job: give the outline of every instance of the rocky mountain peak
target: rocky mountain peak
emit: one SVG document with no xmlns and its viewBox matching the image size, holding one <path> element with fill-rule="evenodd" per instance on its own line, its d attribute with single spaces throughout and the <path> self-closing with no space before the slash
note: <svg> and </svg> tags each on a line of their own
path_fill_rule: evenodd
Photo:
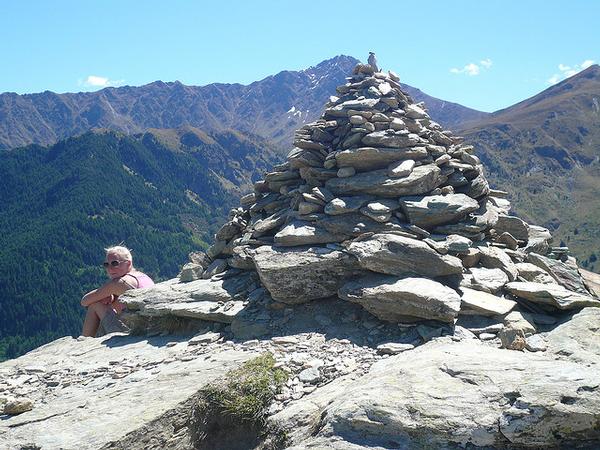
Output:
<svg viewBox="0 0 600 450">
<path fill-rule="evenodd" d="M 378 72 L 369 64 L 358 64 L 329 100 L 320 118 L 297 129 L 287 160 L 266 174 L 231 212 L 206 253 L 193 253 L 178 278 L 146 289 L 128 291 L 122 298 L 128 311 L 119 317 L 136 334 L 198 333 L 161 349 L 160 362 L 148 356 L 148 342 L 141 345 L 114 335 L 103 340 L 138 362 L 117 367 L 92 367 L 96 396 L 114 398 L 109 379 L 132 378 L 115 388 L 132 400 L 140 393 L 131 384 L 140 379 L 148 390 L 151 379 L 165 396 L 165 379 L 175 380 L 178 373 L 206 372 L 222 377 L 223 368 L 238 364 L 257 353 L 267 350 L 289 377 L 268 408 L 269 431 L 285 438 L 282 448 L 356 448 L 371 447 L 414 448 L 425 442 L 450 448 L 467 445 L 504 448 L 508 446 L 547 447 L 598 442 L 600 395 L 597 389 L 599 352 L 590 342 L 597 338 L 600 300 L 589 290 L 567 248 L 553 246 L 550 232 L 512 215 L 504 192 L 490 189 L 475 149 L 432 120 L 424 107 L 402 90 L 397 74 Z M 151 440 L 166 448 L 200 448 L 211 440 L 206 420 L 216 412 L 206 408 L 209 388 L 179 410 L 170 402 L 151 417 L 152 426 L 128 425 L 127 432 L 85 442 L 139 448 Z M 37 391 L 24 388 L 17 381 L 31 358 L 4 368 L 8 386 L 17 385 L 35 399 L 9 399 L 9 414 L 25 413 L 2 422 L 0 432 L 9 442 L 22 443 L 41 427 L 62 424 L 37 397 Z M 181 403 L 184 390 L 191 397 L 190 379 L 186 374 L 172 397 Z M 114 332 L 122 326 L 114 316 L 101 324 L 105 332 Z M 77 414 L 93 424 L 92 411 L 85 404 Z M 72 362 L 82 353 L 70 349 L 76 342 L 64 342 Z M 107 354 L 96 343 L 83 353 Z M 88 372 L 68 374 L 77 385 Z M 237 424 L 235 436 L 251 437 Z M 139 402 L 122 413 L 140 412 Z M 222 441 L 210 448 L 232 448 Z"/>
</svg>

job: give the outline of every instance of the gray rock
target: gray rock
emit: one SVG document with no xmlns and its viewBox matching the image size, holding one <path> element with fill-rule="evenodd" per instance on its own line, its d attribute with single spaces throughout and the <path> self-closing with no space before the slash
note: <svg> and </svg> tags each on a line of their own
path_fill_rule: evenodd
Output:
<svg viewBox="0 0 600 450">
<path fill-rule="evenodd" d="M 120 296 L 120 300 L 127 306 L 128 314 L 126 324 L 133 328 L 137 328 L 134 324 L 137 317 L 145 318 L 162 317 L 182 317 L 228 323 L 232 321 L 236 314 L 243 309 L 245 303 L 242 299 L 246 295 L 248 286 L 252 283 L 252 277 L 245 274 L 223 280 L 199 280 L 187 283 L 176 283 L 172 281 L 157 284 L 151 288 L 130 290 Z"/>
<path fill-rule="evenodd" d="M 377 346 L 377 353 L 383 355 L 395 355 L 415 348 L 414 345 L 410 344 L 394 343 L 393 342 L 389 343 L 381 344 Z"/>
<path fill-rule="evenodd" d="M 2 370 L 17 370 L 19 366 L 42 363 L 60 375 L 63 385 L 47 390 L 38 383 L 31 395 L 35 405 L 30 411 L 0 420 L 0 448 L 13 449 L 27 448 L 92 450 L 101 448 L 136 449 L 147 448 L 148 440 L 155 440 L 161 448 L 193 448 L 192 431 L 180 425 L 190 421 L 199 392 L 209 384 L 259 354 L 250 351 L 214 350 L 208 358 L 192 356 L 187 345 L 166 346 L 167 338 L 141 338 L 112 335 L 102 339 L 88 338 L 78 340 L 68 337 L 57 340 L 19 358 L 2 364 Z"/>
<path fill-rule="evenodd" d="M 435 226 L 454 222 L 459 220 L 468 214 L 478 209 L 479 205 L 477 201 L 463 194 L 451 194 L 446 196 L 439 195 L 419 197 L 409 197 L 400 199 L 401 207 L 411 223 L 424 228 L 429 229 Z"/>
<path fill-rule="evenodd" d="M 544 336 L 548 346 L 547 352 L 557 359 L 563 359 L 590 366 L 600 367 L 600 335 L 598 325 L 600 322 L 600 308 L 589 307 L 583 309 L 574 315 L 567 321 L 558 326 Z"/>
<path fill-rule="evenodd" d="M 497 293 L 505 284 L 509 282 L 508 276 L 501 269 L 475 268 L 471 268 L 470 271 L 472 275 L 472 286 L 474 289 L 481 290 L 492 293 Z"/>
<path fill-rule="evenodd" d="M 392 163 L 409 159 L 416 160 L 426 158 L 428 155 L 425 147 L 420 146 L 418 147 L 404 148 L 404 149 L 380 147 L 379 148 L 371 147 L 363 147 L 345 150 L 336 153 L 335 157 L 338 167 L 353 167 L 360 171 L 372 170 L 385 168 Z"/>
<path fill-rule="evenodd" d="M 342 178 L 346 178 L 355 175 L 356 171 L 354 167 L 341 167 L 337 172 L 337 177 Z"/>
<path fill-rule="evenodd" d="M 535 334 L 526 338 L 526 349 L 532 352 L 544 352 L 547 348 L 547 344 L 544 338 L 539 334 Z"/>
<path fill-rule="evenodd" d="M 358 236 L 365 233 L 373 233 L 390 232 L 401 233 L 405 230 L 398 221 L 392 218 L 389 222 L 379 223 L 364 215 L 355 213 L 348 214 L 322 217 L 315 222 L 318 226 L 322 227 L 331 233 L 343 235 L 348 238 Z"/>
<path fill-rule="evenodd" d="M 510 282 L 516 280 L 518 273 L 517 268 L 508 255 L 500 248 L 489 246 L 491 247 L 480 246 L 479 249 L 481 253 L 480 263 L 483 267 L 492 269 L 497 268 L 501 269 L 508 277 Z"/>
<path fill-rule="evenodd" d="M 324 243 L 338 242 L 344 239 L 344 236 L 336 235 L 329 232 L 323 229 L 306 222 L 298 221 L 294 221 L 286 226 L 274 235 L 274 243 L 281 246 L 295 246 L 310 245 Z"/>
<path fill-rule="evenodd" d="M 465 307 L 481 315 L 486 316 L 503 315 L 508 313 L 516 306 L 516 302 L 509 300 L 481 291 L 466 288 L 462 288 L 462 293 L 461 300 L 462 304 L 461 309 Z"/>
<path fill-rule="evenodd" d="M 305 433 L 302 438 L 295 435 L 294 448 L 333 448 L 337 449 L 372 448 L 422 448 L 424 444 L 438 448 L 460 448 L 468 445 L 488 448 L 507 447 L 543 448 L 572 447 L 578 442 L 596 442 L 598 438 L 597 413 L 600 408 L 600 392 L 591 386 L 597 386 L 598 369 L 569 361 L 556 361 L 543 354 L 517 352 L 493 348 L 473 340 L 454 342 L 439 340 L 376 363 L 367 374 L 352 383 L 335 382 L 328 388 L 326 401 L 317 393 L 307 396 L 294 411 L 300 411 L 308 405 L 322 404 L 322 408 L 309 408 L 304 416 L 295 415 L 294 423 L 320 423 L 317 433 Z M 394 384 L 391 380 L 403 380 Z"/>
<path fill-rule="evenodd" d="M 182 269 L 178 277 L 181 282 L 188 282 L 196 280 L 201 278 L 204 269 L 202 265 L 190 262 L 185 264 Z"/>
<path fill-rule="evenodd" d="M 310 367 L 305 369 L 298 374 L 298 378 L 302 383 L 315 384 L 320 381 L 322 377 L 317 367 Z"/>
<path fill-rule="evenodd" d="M 411 159 L 408 159 L 403 161 L 393 163 L 388 166 L 387 171 L 388 176 L 395 178 L 405 177 L 411 174 L 415 166 L 415 161 Z"/>
<path fill-rule="evenodd" d="M 382 197 L 395 197 L 405 195 L 417 195 L 430 191 L 439 185 L 442 179 L 440 169 L 434 165 L 429 164 L 416 167 L 409 176 L 402 178 L 389 178 L 386 170 L 381 170 L 363 173 L 360 173 L 352 177 L 331 179 L 326 182 L 326 187 L 337 195 L 362 194 L 370 194 Z"/>
<path fill-rule="evenodd" d="M 400 148 L 414 147 L 425 142 L 419 138 L 418 135 L 406 132 L 399 132 L 377 131 L 368 134 L 362 138 L 362 143 L 368 146 Z"/>
<path fill-rule="evenodd" d="M 563 262 L 559 260 L 549 258 L 533 252 L 528 254 L 528 261 L 547 272 L 559 284 L 569 290 L 584 294 L 588 294 L 588 291 L 580 274 L 576 264 L 572 264 L 568 262 Z"/>
<path fill-rule="evenodd" d="M 557 284 L 547 284 L 527 282 L 514 282 L 506 284 L 506 290 L 516 296 L 530 301 L 536 303 L 550 305 L 562 310 L 591 306 L 600 307 L 600 301 L 588 295 L 582 294 L 568 290 Z"/>
<path fill-rule="evenodd" d="M 223 272 L 228 268 L 228 264 L 226 259 L 218 258 L 213 261 L 206 269 L 203 273 L 202 276 L 203 279 L 208 279 L 214 276 Z"/>
<path fill-rule="evenodd" d="M 382 320 L 393 322 L 402 322 L 408 319 L 420 318 L 452 322 L 457 315 L 460 308 L 460 297 L 455 291 L 433 280 L 422 278 L 408 278 L 400 279 L 393 277 L 370 276 L 348 282 L 340 288 L 338 295 L 344 299 L 361 305 L 371 313 Z"/>
<path fill-rule="evenodd" d="M 412 273 L 433 277 L 462 273 L 462 264 L 458 258 L 446 255 L 442 256 L 422 241 L 392 234 L 376 234 L 367 239 L 353 242 L 348 247 L 348 252 L 356 256 L 361 266 L 371 271 L 395 275 L 404 275 Z"/>
<path fill-rule="evenodd" d="M 280 227 L 284 223 L 288 216 L 289 210 L 285 210 L 279 211 L 271 215 L 266 218 L 258 220 L 253 224 L 253 228 L 255 232 L 259 235 L 263 234 L 273 229 Z"/>
<path fill-rule="evenodd" d="M 333 199 L 326 205 L 324 210 L 326 214 L 333 215 L 346 214 L 357 211 L 363 206 L 374 198 L 371 196 L 351 196 L 347 197 L 342 197 Z"/>
<path fill-rule="evenodd" d="M 257 249 L 253 258 L 262 283 L 269 291 L 274 300 L 289 304 L 303 303 L 312 300 L 336 295 L 338 288 L 349 278 L 356 275 L 359 271 L 359 267 L 354 257 L 346 253 L 321 247 L 311 247 L 277 248 L 269 246 L 262 246 Z"/>
<path fill-rule="evenodd" d="M 33 403 L 31 399 L 24 397 L 17 397 L 15 398 L 8 398 L 4 403 L 0 402 L 0 414 L 5 414 L 11 416 L 18 415 L 24 413 L 33 409 Z"/>
<path fill-rule="evenodd" d="M 499 234 L 503 232 L 508 232 L 517 239 L 523 241 L 527 241 L 529 234 L 529 225 L 518 217 L 512 216 L 503 215 L 499 215 L 498 220 L 494 228 L 496 229 Z"/>
<path fill-rule="evenodd" d="M 555 283 L 556 280 L 546 272 L 546 271 L 535 265 L 530 263 L 517 263 L 516 265 L 518 272 L 519 277 L 520 277 L 527 281 L 539 283 Z"/>
</svg>

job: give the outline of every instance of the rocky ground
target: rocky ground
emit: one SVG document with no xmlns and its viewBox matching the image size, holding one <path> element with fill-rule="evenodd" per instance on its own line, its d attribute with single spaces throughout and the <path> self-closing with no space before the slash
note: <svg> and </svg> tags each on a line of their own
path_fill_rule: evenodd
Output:
<svg viewBox="0 0 600 450">
<path fill-rule="evenodd" d="M 553 246 L 550 232 L 511 215 L 506 193 L 490 190 L 475 150 L 431 120 L 424 108 L 401 91 L 397 75 L 377 72 L 370 65 L 359 65 L 327 105 L 322 118 L 298 131 L 287 162 L 258 182 L 216 234 L 215 243 L 206 253 L 191 254 L 179 277 L 149 289 L 131 290 L 121 297 L 128 312 L 102 321 L 106 334 L 128 327 L 133 336 L 111 334 L 102 339 L 62 339 L 1 366 L 0 400 L 4 414 L 0 427 L 0 442 L 8 448 L 87 448 L 176 449 L 199 448 L 366 448 L 389 449 L 440 448 L 597 448 L 600 444 L 600 311 L 596 279 L 579 269 L 566 248 Z M 209 404 L 210 387 L 264 352 L 274 355 L 273 368 L 287 375 L 281 386 L 274 385 L 259 420 L 226 418 Z"/>
</svg>

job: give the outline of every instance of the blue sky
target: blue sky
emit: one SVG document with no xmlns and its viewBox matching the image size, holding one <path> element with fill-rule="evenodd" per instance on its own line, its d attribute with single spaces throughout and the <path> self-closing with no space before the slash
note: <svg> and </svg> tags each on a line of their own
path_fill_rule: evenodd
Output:
<svg viewBox="0 0 600 450">
<path fill-rule="evenodd" d="M 347 54 L 364 60 L 371 50 L 376 52 L 380 65 L 399 74 L 403 82 L 419 88 L 430 95 L 484 111 L 501 109 L 536 94 L 570 74 L 600 60 L 600 34 L 597 22 L 600 16 L 600 2 L 592 0 L 446 1 L 308 1 L 203 1 L 165 0 L 41 1 L 22 0 L 18 2 L 3 1 L 0 11 L 0 52 L 3 62 L 0 68 L 0 92 L 30 93 L 43 91 L 68 92 L 95 90 L 108 85 L 142 85 L 159 79 L 197 85 L 219 82 L 247 84 L 283 70 L 300 70 L 340 54 Z"/>
</svg>

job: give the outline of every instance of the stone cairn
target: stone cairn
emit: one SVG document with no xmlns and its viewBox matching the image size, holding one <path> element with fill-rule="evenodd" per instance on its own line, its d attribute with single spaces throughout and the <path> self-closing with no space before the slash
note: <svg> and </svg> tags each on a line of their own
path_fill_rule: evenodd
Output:
<svg viewBox="0 0 600 450">
<path fill-rule="evenodd" d="M 376 72 L 370 64 L 359 64 L 326 105 L 322 118 L 299 129 L 286 161 L 253 185 L 255 191 L 241 198 L 241 207 L 231 210 L 228 222 L 216 232 L 214 245 L 205 253 L 195 253 L 180 275 L 181 282 L 212 277 L 226 271 L 255 271 L 275 302 L 296 304 L 334 296 L 359 304 L 381 320 L 403 323 L 429 319 L 453 324 L 459 315 L 504 317 L 501 339 L 504 348 L 523 349 L 526 335 L 535 333 L 535 325 L 565 310 L 600 305 L 580 276 L 574 258 L 568 256 L 568 248 L 552 247 L 550 231 L 509 215 L 510 205 L 505 192 L 490 189 L 475 149 L 431 119 L 422 103 L 417 104 L 402 90 L 397 74 Z"/>
</svg>

